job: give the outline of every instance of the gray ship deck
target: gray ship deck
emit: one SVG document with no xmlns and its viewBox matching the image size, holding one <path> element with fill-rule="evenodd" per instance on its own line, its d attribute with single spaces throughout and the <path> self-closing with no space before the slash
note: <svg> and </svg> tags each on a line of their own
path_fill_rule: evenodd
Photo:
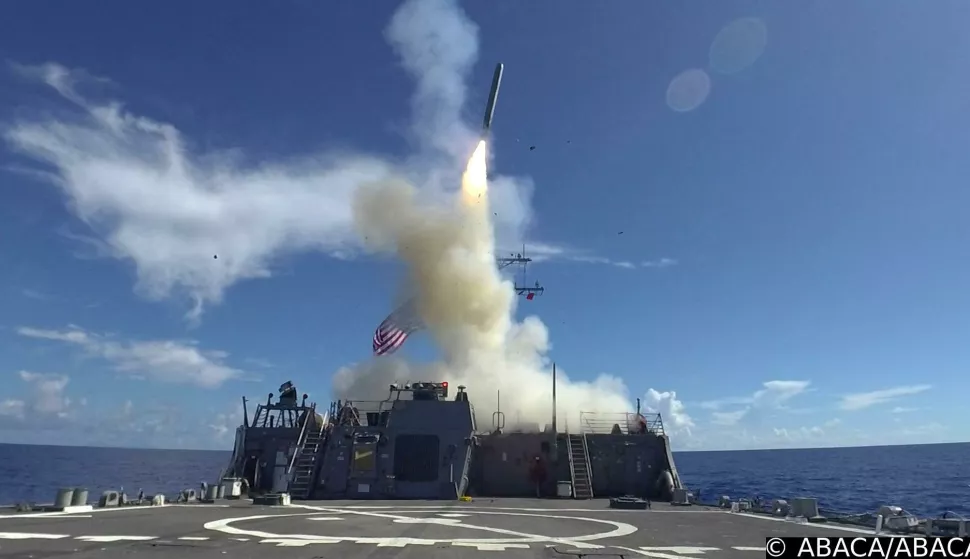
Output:
<svg viewBox="0 0 970 559">
<path fill-rule="evenodd" d="M 841 535 L 852 528 L 833 528 L 698 507 L 681 508 L 659 503 L 650 511 L 621 511 L 608 509 L 606 501 L 567 501 L 524 499 L 477 499 L 471 503 L 404 501 L 351 501 L 301 502 L 290 507 L 262 507 L 239 501 L 228 505 L 178 505 L 97 510 L 76 514 L 51 513 L 3 514 L 0 518 L 0 557 L 47 557 L 68 553 L 77 558 L 92 557 L 186 555 L 201 558 L 229 555 L 235 558 L 259 557 L 269 552 L 280 557 L 461 557 L 498 552 L 509 557 L 556 557 L 572 552 L 678 559 L 703 555 L 715 559 L 756 559 L 764 554 L 765 536 Z"/>
</svg>

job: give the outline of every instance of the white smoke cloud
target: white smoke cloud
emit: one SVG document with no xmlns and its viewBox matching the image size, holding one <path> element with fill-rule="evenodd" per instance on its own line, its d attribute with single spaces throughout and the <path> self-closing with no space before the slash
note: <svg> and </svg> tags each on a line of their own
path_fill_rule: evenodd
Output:
<svg viewBox="0 0 970 559">
<path fill-rule="evenodd" d="M 552 414 L 548 330 L 538 317 L 531 316 L 518 323 L 515 319 L 517 297 L 511 284 L 499 274 L 494 259 L 496 242 L 492 224 L 495 181 L 484 188 L 486 153 L 476 152 L 463 179 L 463 194 L 434 204 L 421 200 L 415 188 L 403 181 L 377 181 L 359 190 L 353 213 L 361 237 L 367 239 L 372 250 L 397 254 L 409 267 L 408 282 L 417 299 L 419 312 L 442 353 L 441 362 L 416 366 L 394 358 L 377 360 L 338 371 L 334 388 L 338 395 L 360 398 L 381 398 L 390 383 L 411 380 L 448 380 L 453 386 L 464 384 L 470 388 L 470 399 L 478 408 L 479 428 L 492 411 L 497 392 L 502 394 L 502 410 L 520 422 L 547 424 Z M 460 120 L 460 109 L 464 104 L 464 81 L 475 51 L 475 29 L 455 3 L 441 0 L 413 0 L 405 4 L 393 18 L 388 34 L 394 47 L 419 84 L 416 103 L 419 122 L 429 123 L 421 131 L 440 142 L 432 144 L 450 156 L 453 168 L 462 169 L 473 148 L 468 139 L 475 140 Z M 562 374 L 557 388 L 558 414 L 565 424 L 579 425 L 579 411 L 623 412 L 630 409 L 626 388 L 621 380 L 604 375 L 592 383 L 572 382 Z"/>
<path fill-rule="evenodd" d="M 387 40 L 399 55 L 404 67 L 416 81 L 416 90 L 412 99 L 414 113 L 412 121 L 418 141 L 425 147 L 430 147 L 456 158 L 468 157 L 466 150 L 475 137 L 464 124 L 461 115 L 465 100 L 466 78 L 476 61 L 478 52 L 477 27 L 462 13 L 453 0 L 413 0 L 404 3 L 394 14 L 385 32 Z"/>
<path fill-rule="evenodd" d="M 282 255 L 313 250 L 344 256 L 360 248 L 365 238 L 369 250 L 397 255 L 409 265 L 408 288 L 419 294 L 420 309 L 443 356 L 439 362 L 416 365 L 391 357 L 341 369 L 334 378 L 334 393 L 363 399 L 384 397 L 390 382 L 411 379 L 443 379 L 468 385 L 473 402 L 490 411 L 495 392 L 501 390 L 504 410 L 522 420 L 546 423 L 552 412 L 548 332 L 537 316 L 515 321 L 516 295 L 495 269 L 493 249 L 520 244 L 530 218 L 531 181 L 512 177 L 490 176 L 487 211 L 472 215 L 455 202 L 461 171 L 478 138 L 462 119 L 468 74 L 477 59 L 477 30 L 453 0 L 408 0 L 397 10 L 385 34 L 415 82 L 413 131 L 417 152 L 402 164 L 372 154 L 332 153 L 248 166 L 225 154 L 194 154 L 174 126 L 129 113 L 118 102 L 96 103 L 78 94 L 74 87 L 80 77 L 53 63 L 30 71 L 83 109 L 83 119 L 21 121 L 3 132 L 8 142 L 28 156 L 51 165 L 53 181 L 68 195 L 73 212 L 93 230 L 101 254 L 134 263 L 140 292 L 155 299 L 185 294 L 195 303 L 189 317 L 199 319 L 206 305 L 220 302 L 225 289 L 241 280 L 270 276 L 273 260 Z M 577 426 L 579 410 L 625 411 L 631 408 L 623 380 L 604 375 L 591 382 L 574 382 L 560 372 L 558 390 L 560 421 Z"/>
</svg>

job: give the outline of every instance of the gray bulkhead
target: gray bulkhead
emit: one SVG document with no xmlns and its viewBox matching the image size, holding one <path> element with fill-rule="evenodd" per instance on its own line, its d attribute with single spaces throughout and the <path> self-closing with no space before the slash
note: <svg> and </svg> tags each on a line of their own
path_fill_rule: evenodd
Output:
<svg viewBox="0 0 970 559">
<path fill-rule="evenodd" d="M 534 495 L 535 491 L 529 476 L 530 465 L 535 456 L 541 456 L 548 465 L 548 475 L 543 494 L 555 495 L 557 481 L 570 481 L 569 459 L 565 434 L 554 435 L 550 433 L 495 433 L 481 436 L 473 458 L 469 494 L 475 496 L 518 497 Z M 676 484 L 679 477 L 668 453 L 668 443 L 665 436 L 648 434 L 641 435 L 621 434 L 586 434 L 595 497 L 633 495 L 654 499 L 665 498 L 664 489 L 659 481 L 664 471 L 670 471 Z"/>
<path fill-rule="evenodd" d="M 668 498 L 671 489 L 682 486 L 659 415 L 650 420 L 649 428 L 631 434 L 629 417 L 645 417 L 639 414 L 620 414 L 616 420 L 587 414 L 582 432 L 569 434 L 538 431 L 475 433 L 474 410 L 463 393 L 448 401 L 446 383 L 421 383 L 421 387 L 436 386 L 440 393 L 434 396 L 429 391 L 404 393 L 417 399 L 391 397 L 376 404 L 374 411 L 360 413 L 356 406 L 334 404 L 326 417 L 315 415 L 315 406 L 297 403 L 293 397 L 274 405 L 270 400 L 259 406 L 252 422 L 245 421 L 226 475 L 243 476 L 257 492 L 275 491 L 281 474 L 292 484 L 301 476 L 307 480 L 305 492 L 297 498 L 326 499 L 455 499 L 463 495 L 523 497 L 536 495 L 529 471 L 538 455 L 548 471 L 542 494 L 549 496 L 557 495 L 557 482 L 573 482 L 571 461 L 588 451 L 589 480 L 594 498 L 631 495 L 655 499 Z M 351 411 L 349 422 L 341 419 L 337 408 Z M 321 440 L 320 446 L 305 447 L 305 440 Z"/>
<path fill-rule="evenodd" d="M 468 401 L 420 400 L 397 400 L 392 402 L 389 413 L 364 414 L 359 425 L 335 425 L 328 438 L 316 487 L 312 494 L 314 498 L 373 499 L 456 499 L 465 489 L 474 426 Z"/>
<path fill-rule="evenodd" d="M 680 479 L 676 474 L 676 468 L 667 452 L 668 442 L 666 436 L 649 434 L 638 435 L 626 434 L 586 434 L 592 472 L 593 494 L 599 497 L 609 497 L 629 495 L 655 499 L 670 497 L 663 494 L 659 480 L 664 471 L 670 471 L 674 480 Z"/>
</svg>

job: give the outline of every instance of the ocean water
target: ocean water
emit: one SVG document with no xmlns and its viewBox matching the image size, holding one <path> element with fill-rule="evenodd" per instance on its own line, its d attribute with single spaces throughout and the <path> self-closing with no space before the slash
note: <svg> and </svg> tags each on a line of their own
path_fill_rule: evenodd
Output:
<svg viewBox="0 0 970 559">
<path fill-rule="evenodd" d="M 970 518 L 970 443 L 840 448 L 674 453 L 674 460 L 685 484 L 692 489 L 700 489 L 703 501 L 712 501 L 722 494 L 735 498 L 758 496 L 768 499 L 807 496 L 817 497 L 820 508 L 849 513 L 873 512 L 881 505 L 897 505 L 921 517 L 935 517 L 948 510 Z"/>
<path fill-rule="evenodd" d="M 949 510 L 970 518 L 970 443 L 851 448 L 700 452 L 678 452 L 673 455 L 683 481 L 689 488 L 700 491 L 704 500 L 713 500 L 722 494 L 735 498 L 759 496 L 764 499 L 815 496 L 824 509 L 855 513 L 872 511 L 884 504 L 896 504 L 919 516 L 936 516 Z M 223 451 L 158 450 L 21 445 L 0 444 L 0 503 L 7 504 L 21 502 L 48 503 L 53 501 L 58 487 L 88 487 L 92 501 L 105 490 L 123 488 L 132 496 L 142 489 L 148 494 L 161 493 L 172 495 L 187 487 L 197 487 L 201 481 L 214 481 L 229 460 L 230 452 Z"/>
</svg>

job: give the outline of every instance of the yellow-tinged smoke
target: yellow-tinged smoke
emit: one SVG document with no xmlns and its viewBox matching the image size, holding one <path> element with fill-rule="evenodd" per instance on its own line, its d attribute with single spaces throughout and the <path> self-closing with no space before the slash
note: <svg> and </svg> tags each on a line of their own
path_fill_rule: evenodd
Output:
<svg viewBox="0 0 970 559">
<path fill-rule="evenodd" d="M 548 424 L 552 412 L 548 333 L 543 323 L 533 315 L 519 322 L 515 320 L 517 297 L 512 283 L 501 276 L 496 265 L 493 227 L 488 203 L 487 144 L 480 141 L 467 163 L 461 179 L 460 195 L 439 206 L 418 199 L 412 186 L 401 180 L 370 185 L 360 190 L 353 210 L 360 235 L 373 249 L 397 255 L 408 265 L 407 296 L 415 296 L 419 313 L 441 353 L 440 362 L 416 365 L 394 356 L 339 370 L 334 380 L 334 396 L 376 400 L 386 397 L 389 382 L 448 380 L 452 386 L 464 384 L 477 411 L 479 428 L 489 428 L 497 392 L 501 391 L 502 407 L 511 428 L 515 423 Z M 620 412 L 629 409 L 625 387 L 619 379 L 602 376 L 593 383 L 573 382 L 560 373 L 557 393 L 560 426 L 578 426 L 579 410 Z"/>
</svg>

